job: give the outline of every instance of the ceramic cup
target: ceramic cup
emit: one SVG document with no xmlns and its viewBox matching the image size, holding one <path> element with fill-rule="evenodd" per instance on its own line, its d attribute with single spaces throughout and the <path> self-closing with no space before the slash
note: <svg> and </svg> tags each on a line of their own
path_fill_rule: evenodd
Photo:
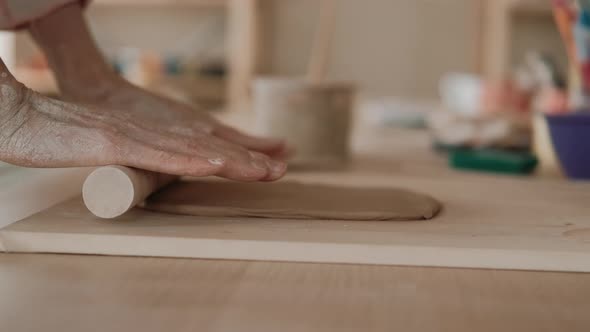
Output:
<svg viewBox="0 0 590 332">
<path fill-rule="evenodd" d="M 256 124 L 258 132 L 262 135 L 284 138 L 295 151 L 294 157 L 289 161 L 292 166 L 308 166 L 342 164 L 347 160 L 349 153 L 349 137 L 352 109 L 354 101 L 355 89 L 353 85 L 344 83 L 333 83 L 311 84 L 302 79 L 262 78 L 254 81 L 253 94 L 253 105 L 256 115 Z"/>
</svg>

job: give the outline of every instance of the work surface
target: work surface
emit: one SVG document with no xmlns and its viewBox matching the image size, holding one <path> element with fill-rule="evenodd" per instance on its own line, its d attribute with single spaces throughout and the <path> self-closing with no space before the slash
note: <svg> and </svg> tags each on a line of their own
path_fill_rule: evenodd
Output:
<svg viewBox="0 0 590 332">
<path fill-rule="evenodd" d="M 287 176 L 283 185 L 294 179 L 303 184 L 299 188 L 322 188 L 321 184 L 341 187 L 330 191 L 312 190 L 305 195 L 312 196 L 316 207 L 356 204 L 341 195 L 337 203 L 333 198 L 344 192 L 364 191 L 353 200 L 380 200 L 379 206 L 372 206 L 371 212 L 387 204 L 395 205 L 386 198 L 395 196 L 395 187 L 431 194 L 444 205 L 442 213 L 433 219 L 401 222 L 357 219 L 337 220 L 306 219 L 250 218 L 234 214 L 230 217 L 213 214 L 187 216 L 136 209 L 117 219 L 106 221 L 93 216 L 79 199 L 63 203 L 0 230 L 0 239 L 7 252 L 32 252 L 190 258 L 237 259 L 274 261 L 398 265 L 590 272 L 590 184 L 534 179 L 453 173 L 443 176 L 435 170 L 439 158 L 423 165 L 433 170 L 422 175 L 400 170 L 385 170 L 387 165 L 396 166 L 395 160 L 387 159 L 381 148 L 381 162 L 359 156 L 349 169 L 335 171 L 293 172 Z M 284 211 L 304 209 L 304 202 L 295 195 L 280 198 L 259 196 L 259 201 Z M 217 195 L 217 200 L 241 200 L 229 193 L 242 187 L 243 196 L 256 196 L 256 188 L 273 188 L 282 184 L 243 185 L 226 183 L 227 195 Z M 398 158 L 420 166 L 419 154 L 430 154 L 427 146 L 414 146 L 415 156 L 400 154 L 391 144 L 391 154 L 399 153 Z M 398 132 L 397 138 L 411 146 L 413 140 L 424 143 L 419 134 Z M 203 190 L 214 196 L 216 184 L 200 181 L 189 187 Z M 207 204 L 205 199 L 195 199 L 194 204 Z M 399 198 L 410 205 L 415 201 Z M 443 172 L 448 171 L 443 165 L 437 165 Z"/>
<path fill-rule="evenodd" d="M 209 330 L 216 331 L 294 331 L 361 330 L 389 331 L 396 327 L 408 331 L 440 330 L 467 331 L 523 330 L 540 331 L 587 331 L 590 324 L 590 275 L 585 274 L 372 266 L 138 258 L 4 254 L 0 258 L 0 331 L 65 331 L 96 330 L 127 331 L 131 330 L 154 331 L 168 330 L 181 331 Z M 422 133 L 392 132 L 381 137 L 380 143 L 367 145 L 361 140 L 355 146 L 362 152 L 352 168 L 352 172 L 388 174 L 401 178 L 421 178 L 425 181 L 456 179 L 460 191 L 462 183 L 468 187 L 487 181 L 512 181 L 511 178 L 458 173 L 445 168 L 442 161 L 427 150 L 428 140 Z M 523 186 L 539 187 L 539 197 L 546 197 L 542 190 L 550 182 L 558 194 L 585 189 L 586 184 L 570 184 L 556 180 L 515 180 L 507 197 L 499 193 L 492 205 L 501 214 L 511 210 L 533 209 L 539 205 L 527 203 L 523 206 L 516 201 Z M 551 202 L 567 216 L 567 209 L 583 208 L 587 198 L 577 201 Z M 585 232 L 569 232 L 585 243 Z M 564 217 L 564 232 L 574 229 Z M 505 210 L 500 210 L 500 202 L 505 202 Z M 513 197 L 513 202 L 502 198 Z"/>
</svg>

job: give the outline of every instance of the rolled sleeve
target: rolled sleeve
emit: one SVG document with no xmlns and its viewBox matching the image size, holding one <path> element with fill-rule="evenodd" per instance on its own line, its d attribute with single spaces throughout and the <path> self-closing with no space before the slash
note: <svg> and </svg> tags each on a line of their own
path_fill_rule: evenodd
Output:
<svg viewBox="0 0 590 332">
<path fill-rule="evenodd" d="M 12 30 L 24 27 L 33 20 L 40 18 L 65 5 L 72 3 L 79 3 L 84 4 L 88 1 L 82 0 L 0 0 L 0 30 Z"/>
</svg>

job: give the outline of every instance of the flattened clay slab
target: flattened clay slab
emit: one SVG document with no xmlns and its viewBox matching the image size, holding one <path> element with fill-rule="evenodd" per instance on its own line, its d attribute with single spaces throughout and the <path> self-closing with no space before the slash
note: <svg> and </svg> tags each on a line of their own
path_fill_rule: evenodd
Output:
<svg viewBox="0 0 590 332">
<path fill-rule="evenodd" d="M 429 196 L 401 189 L 344 187 L 315 184 L 305 184 L 294 182 L 262 183 L 245 183 L 214 181 L 186 181 L 172 184 L 153 195 L 146 201 L 144 208 L 155 211 L 179 214 L 216 217 L 252 217 L 286 219 L 319 219 L 373 221 L 406 221 L 432 219 L 441 209 L 441 204 Z"/>
</svg>

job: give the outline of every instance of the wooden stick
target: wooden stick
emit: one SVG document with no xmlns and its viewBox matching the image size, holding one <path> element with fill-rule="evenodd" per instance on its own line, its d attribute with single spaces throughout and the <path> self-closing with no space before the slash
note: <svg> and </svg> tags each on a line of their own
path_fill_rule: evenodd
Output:
<svg viewBox="0 0 590 332">
<path fill-rule="evenodd" d="M 321 6 L 320 14 L 318 22 L 318 27 L 315 35 L 314 42 L 308 67 L 307 77 L 309 82 L 314 83 L 320 83 L 324 80 L 326 75 L 335 25 L 335 0 L 323 0 Z"/>
<path fill-rule="evenodd" d="M 231 0 L 228 2 L 229 8 L 229 28 L 228 47 L 229 65 L 230 69 L 229 73 L 228 98 L 228 110 L 235 111 L 244 108 L 249 104 L 249 86 L 253 77 L 258 72 L 260 49 L 260 26 L 260 9 L 261 5 L 259 0 Z"/>
<path fill-rule="evenodd" d="M 98 217 L 108 219 L 119 217 L 137 205 L 141 203 L 152 193 L 177 179 L 177 176 L 158 173 L 121 166 L 106 166 L 94 170 L 87 178 L 83 186 L 83 199 L 88 210 Z"/>
</svg>

